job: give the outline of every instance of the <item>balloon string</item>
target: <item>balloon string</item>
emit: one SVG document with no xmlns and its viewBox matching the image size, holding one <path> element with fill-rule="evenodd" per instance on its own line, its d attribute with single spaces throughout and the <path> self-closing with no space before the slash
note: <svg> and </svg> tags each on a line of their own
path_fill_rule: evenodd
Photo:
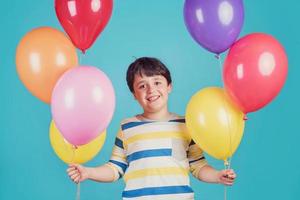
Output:
<svg viewBox="0 0 300 200">
<path fill-rule="evenodd" d="M 231 156 L 229 159 L 224 161 L 224 166 L 225 170 L 228 169 L 230 169 L 231 160 Z M 224 185 L 224 200 L 227 200 L 227 187 L 228 186 Z"/>
<path fill-rule="evenodd" d="M 226 121 L 227 123 L 226 122 L 227 128 L 227 132 L 229 139 L 229 151 L 228 155 L 231 155 L 232 153 L 232 136 L 231 138 L 232 129 L 230 125 L 232 124 L 230 122 L 231 120 L 228 114 L 229 113 L 228 110 L 228 105 L 224 99 L 223 97 L 222 100 L 225 110 Z M 221 76 L 222 86 L 224 93 L 225 96 L 226 94 L 224 86 L 224 82 L 222 74 L 223 69 L 222 67 L 222 63 L 220 55 L 216 55 L 217 60 L 218 58 L 220 71 Z"/>
<path fill-rule="evenodd" d="M 79 56 L 79 66 L 80 66 L 82 62 L 80 61 L 82 61 L 82 57 L 83 53 L 84 52 L 80 51 Z"/>
<path fill-rule="evenodd" d="M 76 199 L 76 200 L 80 200 L 80 182 L 78 182 L 77 186 Z"/>
<path fill-rule="evenodd" d="M 76 196 L 76 200 L 80 200 L 80 180 L 77 184 Z M 76 152 L 75 152 L 78 147 L 74 145 L 72 147 L 72 156 L 71 163 L 74 163 L 75 155 Z"/>
<path fill-rule="evenodd" d="M 232 157 L 230 156 L 232 153 L 232 139 L 231 135 L 232 131 L 230 120 L 231 120 L 228 114 L 228 105 L 224 98 L 225 98 L 225 96 L 222 100 L 225 110 L 226 119 L 227 123 L 226 122 L 227 128 L 228 131 L 227 131 L 229 139 L 229 157 L 224 161 L 224 166 L 225 170 L 230 169 L 231 165 L 231 159 Z M 220 55 L 216 55 L 216 59 L 217 58 L 219 62 L 219 66 L 221 74 L 222 87 L 224 91 L 224 95 L 226 95 L 225 89 L 224 86 L 224 82 L 222 74 L 223 71 L 221 59 Z M 228 186 L 224 185 L 224 200 L 227 200 L 227 187 Z"/>
<path fill-rule="evenodd" d="M 220 55 L 218 54 L 216 55 L 215 56 L 215 57 L 218 61 L 219 66 L 220 70 L 221 78 L 221 85 L 223 89 L 224 87 L 224 83 L 223 85 L 224 82 L 222 74 L 222 59 Z"/>
</svg>

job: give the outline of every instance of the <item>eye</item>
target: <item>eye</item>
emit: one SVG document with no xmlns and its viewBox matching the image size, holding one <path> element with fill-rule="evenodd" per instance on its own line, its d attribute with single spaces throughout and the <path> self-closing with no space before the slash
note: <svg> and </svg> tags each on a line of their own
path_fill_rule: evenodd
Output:
<svg viewBox="0 0 300 200">
<path fill-rule="evenodd" d="M 156 85 L 160 85 L 162 83 L 160 81 L 156 81 L 155 84 Z"/>
<path fill-rule="evenodd" d="M 144 89 L 146 87 L 145 84 L 141 84 L 143 85 L 139 85 L 138 88 L 139 89 Z"/>
</svg>

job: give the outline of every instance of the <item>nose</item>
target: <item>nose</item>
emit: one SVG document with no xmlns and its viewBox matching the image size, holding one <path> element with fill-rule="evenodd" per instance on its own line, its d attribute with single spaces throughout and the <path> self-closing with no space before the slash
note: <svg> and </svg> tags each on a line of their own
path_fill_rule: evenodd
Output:
<svg viewBox="0 0 300 200">
<path fill-rule="evenodd" d="M 147 93 L 149 94 L 153 92 L 154 88 L 154 86 L 150 84 L 149 84 L 147 88 Z"/>
</svg>

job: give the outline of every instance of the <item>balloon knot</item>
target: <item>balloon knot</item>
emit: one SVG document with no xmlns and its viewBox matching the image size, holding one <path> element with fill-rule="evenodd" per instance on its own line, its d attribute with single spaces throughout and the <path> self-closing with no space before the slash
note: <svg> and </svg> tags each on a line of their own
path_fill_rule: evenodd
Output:
<svg viewBox="0 0 300 200">
<path fill-rule="evenodd" d="M 217 53 L 215 56 L 216 59 L 219 59 L 220 57 L 219 53 L 218 55 Z"/>
<path fill-rule="evenodd" d="M 244 121 L 248 120 L 248 118 L 246 114 L 245 114 L 243 118 Z"/>
<path fill-rule="evenodd" d="M 229 164 L 228 160 L 224 160 L 224 164 L 226 167 L 230 165 Z"/>
</svg>

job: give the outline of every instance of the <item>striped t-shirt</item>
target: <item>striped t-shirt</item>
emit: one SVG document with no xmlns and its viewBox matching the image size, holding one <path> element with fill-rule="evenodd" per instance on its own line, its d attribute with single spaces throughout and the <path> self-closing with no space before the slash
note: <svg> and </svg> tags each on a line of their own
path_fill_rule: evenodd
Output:
<svg viewBox="0 0 300 200">
<path fill-rule="evenodd" d="M 122 194 L 123 200 L 164 200 L 168 199 L 173 200 L 181 200 L 194 199 L 194 193 L 190 186 L 188 172 L 190 171 L 197 178 L 200 168 L 206 165 L 206 161 L 201 150 L 191 139 L 186 130 L 185 120 L 182 116 L 175 119 L 167 121 L 142 121 L 134 117 L 122 121 L 120 130 L 116 138 L 111 158 L 108 164 L 115 172 L 115 180 L 123 177 L 125 181 L 126 185 Z"/>
</svg>

